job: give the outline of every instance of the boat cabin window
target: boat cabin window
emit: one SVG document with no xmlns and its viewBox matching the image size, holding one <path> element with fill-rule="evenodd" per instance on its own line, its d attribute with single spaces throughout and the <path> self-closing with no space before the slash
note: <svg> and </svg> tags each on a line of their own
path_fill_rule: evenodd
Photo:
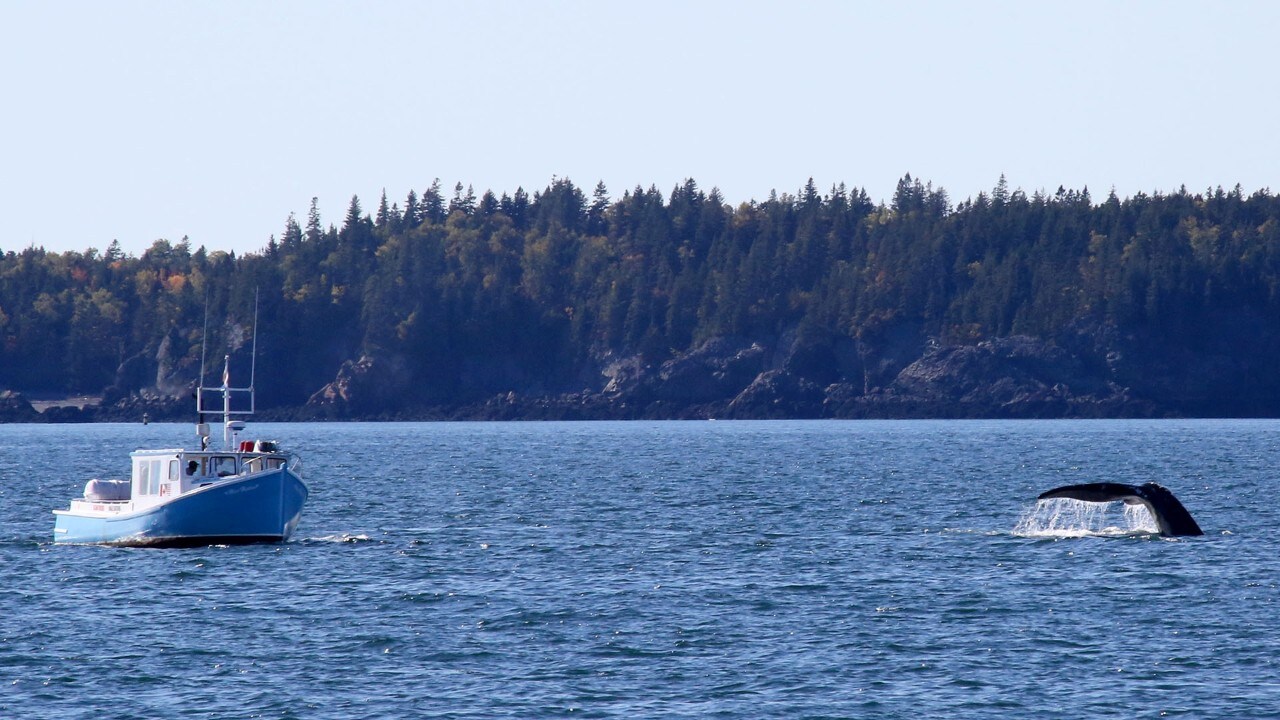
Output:
<svg viewBox="0 0 1280 720">
<path fill-rule="evenodd" d="M 282 467 L 285 461 L 282 457 L 258 456 L 247 460 L 245 464 L 246 472 L 257 472 L 265 470 L 273 470 Z"/>
<path fill-rule="evenodd" d="M 135 459 L 135 474 L 137 478 L 137 491 L 139 495 L 153 495 L 159 493 L 161 484 L 169 479 L 176 479 L 177 465 L 177 459 L 169 459 L 166 467 L 166 460 L 162 458 L 148 459 Z"/>
<path fill-rule="evenodd" d="M 231 456 L 215 456 L 210 459 L 210 473 L 222 477 L 235 475 L 237 471 L 235 457 Z"/>
<path fill-rule="evenodd" d="M 179 462 L 176 458 L 169 461 L 168 479 L 172 481 L 179 480 L 180 478 Z"/>
</svg>

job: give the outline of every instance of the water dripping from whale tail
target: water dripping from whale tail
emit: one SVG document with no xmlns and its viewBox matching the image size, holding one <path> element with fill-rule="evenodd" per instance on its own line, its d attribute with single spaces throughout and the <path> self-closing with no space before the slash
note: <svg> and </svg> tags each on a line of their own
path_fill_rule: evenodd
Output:
<svg viewBox="0 0 1280 720">
<path fill-rule="evenodd" d="M 1066 498 L 1056 498 L 1039 501 L 1023 513 L 1012 531 L 1013 535 L 1022 537 L 1067 538 L 1076 537 L 1150 535 L 1159 533 L 1157 522 L 1145 506 L 1138 504 L 1125 504 L 1118 506 L 1112 503 L 1099 503 Z"/>
<path fill-rule="evenodd" d="M 1168 489 L 1156 483 L 1149 482 L 1139 486 L 1117 483 L 1091 483 L 1059 487 L 1041 494 L 1037 500 L 1064 498 L 1093 503 L 1107 503 L 1121 501 L 1128 505 L 1143 505 L 1155 520 L 1159 533 L 1163 536 L 1201 536 L 1203 532 L 1189 512 Z"/>
<path fill-rule="evenodd" d="M 1064 486 L 1047 491 L 1038 496 L 1038 509 L 1047 502 L 1069 501 L 1104 507 L 1117 502 L 1123 502 L 1126 507 L 1143 507 L 1155 523 L 1155 530 L 1162 536 L 1198 536 L 1204 534 L 1193 517 L 1169 490 L 1155 483 L 1148 482 L 1140 486 L 1117 483 L 1093 483 Z M 1092 510 L 1077 510 L 1077 512 L 1091 513 Z"/>
</svg>

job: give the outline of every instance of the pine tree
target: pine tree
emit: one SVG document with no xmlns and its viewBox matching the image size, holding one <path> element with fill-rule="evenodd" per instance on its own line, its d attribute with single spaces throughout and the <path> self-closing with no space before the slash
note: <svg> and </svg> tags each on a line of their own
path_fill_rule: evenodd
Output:
<svg viewBox="0 0 1280 720">
<path fill-rule="evenodd" d="M 445 205 L 441 190 L 440 181 L 437 177 L 422 197 L 421 208 L 423 221 L 435 224 L 442 224 L 446 218 Z"/>
<path fill-rule="evenodd" d="M 286 226 L 281 238 L 281 245 L 285 252 L 293 252 L 302 244 L 302 230 L 298 224 L 294 214 L 290 213 L 286 221 Z"/>
<path fill-rule="evenodd" d="M 388 229 L 390 224 L 391 216 L 385 188 L 383 188 L 375 220 L 375 227 L 382 230 Z"/>
<path fill-rule="evenodd" d="M 402 218 L 402 227 L 410 230 L 417 227 L 421 223 L 422 219 L 417 195 L 415 191 L 410 188 L 405 202 L 405 206 Z"/>
<path fill-rule="evenodd" d="M 602 235 L 607 231 L 606 220 L 606 215 L 609 205 L 608 191 L 602 179 L 597 184 L 593 193 L 591 204 L 588 211 L 587 233 L 595 235 Z"/>
<path fill-rule="evenodd" d="M 308 213 L 306 228 L 304 237 L 306 242 L 314 245 L 319 243 L 323 234 L 317 197 L 313 197 L 311 201 Z"/>
</svg>

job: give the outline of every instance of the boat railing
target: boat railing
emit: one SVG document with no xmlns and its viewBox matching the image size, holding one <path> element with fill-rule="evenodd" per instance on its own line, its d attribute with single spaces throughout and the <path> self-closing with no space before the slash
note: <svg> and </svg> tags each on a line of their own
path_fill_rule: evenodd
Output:
<svg viewBox="0 0 1280 720">
<path fill-rule="evenodd" d="M 288 458 L 286 455 L 279 453 L 270 453 L 266 454 L 256 453 L 239 453 L 241 465 L 247 472 L 258 472 L 264 470 L 272 470 L 287 466 Z"/>
</svg>

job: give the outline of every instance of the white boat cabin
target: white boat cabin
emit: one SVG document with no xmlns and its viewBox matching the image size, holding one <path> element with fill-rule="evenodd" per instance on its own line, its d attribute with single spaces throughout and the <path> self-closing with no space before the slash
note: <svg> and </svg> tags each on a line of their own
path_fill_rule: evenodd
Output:
<svg viewBox="0 0 1280 720">
<path fill-rule="evenodd" d="M 72 499 L 71 512 L 111 515 L 142 510 L 204 487 L 242 476 L 286 467 L 291 456 L 281 452 L 274 441 L 241 441 L 235 451 L 170 449 L 138 450 L 131 453 L 132 467 L 131 480 L 90 480 L 85 487 L 83 499 Z"/>
</svg>

